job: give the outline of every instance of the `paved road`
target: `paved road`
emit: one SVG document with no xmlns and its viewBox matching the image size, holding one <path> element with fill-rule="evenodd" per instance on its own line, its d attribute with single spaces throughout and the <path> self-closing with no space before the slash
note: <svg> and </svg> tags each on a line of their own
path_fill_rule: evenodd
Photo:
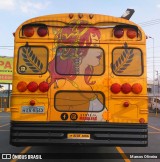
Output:
<svg viewBox="0 0 160 162">
<path fill-rule="evenodd" d="M 50 160 L 52 159 L 34 160 L 2 160 L 5 162 L 16 162 L 29 161 L 44 162 L 42 161 L 53 162 L 77 162 L 81 161 L 86 162 L 107 162 L 105 161 L 114 162 L 124 162 L 122 161 L 129 162 L 156 162 L 160 161 L 160 159 L 145 159 L 140 159 L 145 153 L 146 157 L 153 155 L 152 156 L 152 158 L 153 158 L 156 153 L 160 153 L 160 115 L 159 113 L 156 117 L 155 114 L 150 114 L 149 117 L 149 146 L 147 147 L 88 147 L 80 146 L 78 147 L 74 146 L 66 147 L 40 146 L 34 147 L 36 146 L 29 147 L 31 146 L 25 147 L 16 147 L 9 145 L 9 127 L 10 113 L 6 112 L 0 112 L 0 153 L 7 154 L 12 154 L 14 153 L 26 155 L 25 153 L 34 155 L 36 154 L 41 155 L 41 153 L 51 153 L 56 155 L 59 156 L 58 159 Z M 110 155 L 110 153 L 116 153 L 113 155 L 118 156 L 118 159 L 110 159 L 104 158 Z M 65 159 L 66 155 L 77 157 L 76 159 Z M 90 157 L 94 157 L 91 159 L 82 159 L 84 154 Z M 140 156 L 138 160 L 136 157 L 133 160 L 131 157 L 132 155 L 136 156 Z M 95 158 L 96 154 L 97 156 L 96 160 Z M 80 153 L 82 154 L 77 154 Z M 138 153 L 140 154 L 135 154 Z"/>
</svg>

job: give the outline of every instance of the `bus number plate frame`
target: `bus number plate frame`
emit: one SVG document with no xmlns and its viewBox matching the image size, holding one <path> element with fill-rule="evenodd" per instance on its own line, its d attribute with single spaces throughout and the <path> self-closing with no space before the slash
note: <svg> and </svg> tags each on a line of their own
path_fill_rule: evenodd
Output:
<svg viewBox="0 0 160 162">
<path fill-rule="evenodd" d="M 33 113 L 39 113 L 37 114 L 41 113 L 40 114 L 43 113 L 44 113 L 44 106 L 22 106 L 22 113 L 30 113 L 28 114 Z"/>
<path fill-rule="evenodd" d="M 71 133 L 67 134 L 67 138 L 70 139 L 90 139 L 90 134 L 76 134 L 78 133 L 74 134 L 69 134 Z"/>
</svg>

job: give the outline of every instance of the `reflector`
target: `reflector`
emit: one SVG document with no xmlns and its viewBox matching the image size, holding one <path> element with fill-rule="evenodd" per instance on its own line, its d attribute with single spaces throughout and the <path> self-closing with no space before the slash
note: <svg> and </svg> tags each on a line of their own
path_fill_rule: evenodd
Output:
<svg viewBox="0 0 160 162">
<path fill-rule="evenodd" d="M 129 101 L 128 103 L 127 101 L 123 103 L 124 108 L 125 107 L 128 107 L 129 105 Z"/>
<path fill-rule="evenodd" d="M 121 85 L 117 83 L 115 83 L 111 85 L 111 91 L 116 94 L 120 92 L 121 90 Z"/>
<path fill-rule="evenodd" d="M 139 121 L 141 123 L 145 123 L 145 119 L 144 118 L 140 118 Z"/>
<path fill-rule="evenodd" d="M 121 88 L 121 91 L 126 94 L 129 94 L 127 93 L 131 92 L 131 85 L 128 83 L 124 83 Z"/>
<path fill-rule="evenodd" d="M 37 34 L 41 37 L 43 37 L 47 35 L 48 31 L 47 27 L 43 26 L 44 27 L 39 27 L 37 31 Z"/>
<path fill-rule="evenodd" d="M 41 82 L 39 85 L 39 90 L 42 92 L 47 92 L 49 88 L 49 84 L 46 82 Z"/>
<path fill-rule="evenodd" d="M 27 37 L 32 37 L 34 34 L 34 28 L 31 26 L 26 26 L 23 30 L 23 34 Z"/>
<path fill-rule="evenodd" d="M 137 33 L 135 29 L 130 28 L 130 29 L 127 30 L 127 36 L 132 39 L 136 37 L 137 35 Z"/>
<path fill-rule="evenodd" d="M 33 100 L 31 100 L 30 103 L 31 106 L 34 106 L 35 105 L 35 101 Z"/>
<path fill-rule="evenodd" d="M 124 34 L 124 30 L 121 28 L 115 28 L 114 31 L 114 36 L 118 38 L 121 38 Z"/>
<path fill-rule="evenodd" d="M 19 92 L 25 92 L 27 89 L 27 83 L 23 81 L 22 81 L 17 84 L 17 88 Z"/>
<path fill-rule="evenodd" d="M 35 92 L 38 88 L 38 84 L 35 82 L 30 82 L 27 86 L 28 90 L 31 92 Z"/>
<path fill-rule="evenodd" d="M 136 94 L 138 94 L 142 92 L 142 85 L 138 83 L 136 83 L 132 85 L 132 92 Z"/>
</svg>

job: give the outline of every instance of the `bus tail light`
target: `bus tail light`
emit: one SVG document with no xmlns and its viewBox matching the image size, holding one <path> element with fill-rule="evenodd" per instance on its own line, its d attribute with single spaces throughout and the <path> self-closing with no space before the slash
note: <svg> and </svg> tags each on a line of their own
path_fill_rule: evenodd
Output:
<svg viewBox="0 0 160 162">
<path fill-rule="evenodd" d="M 124 34 L 124 30 L 121 28 L 115 28 L 114 31 L 114 36 L 117 38 L 121 38 Z"/>
<path fill-rule="evenodd" d="M 121 88 L 121 91 L 125 94 L 129 94 L 127 93 L 131 92 L 132 88 L 130 84 L 128 83 L 124 83 Z"/>
<path fill-rule="evenodd" d="M 111 91 L 116 94 L 120 92 L 121 90 L 121 85 L 117 83 L 115 83 L 111 85 Z"/>
<path fill-rule="evenodd" d="M 38 84 L 35 82 L 31 82 L 27 85 L 27 89 L 31 92 L 35 92 L 38 88 Z"/>
<path fill-rule="evenodd" d="M 32 37 L 34 34 L 34 28 L 31 26 L 26 26 L 25 28 L 24 26 L 23 33 L 26 37 Z"/>
<path fill-rule="evenodd" d="M 123 103 L 124 108 L 125 107 L 128 107 L 129 105 L 129 101 L 128 103 L 127 101 Z"/>
<path fill-rule="evenodd" d="M 42 92 L 47 92 L 49 88 L 49 84 L 46 82 L 41 82 L 39 85 L 39 90 Z"/>
<path fill-rule="evenodd" d="M 132 39 L 136 37 L 137 35 L 137 31 L 134 29 L 131 28 L 127 30 L 127 36 Z"/>
<path fill-rule="evenodd" d="M 142 92 L 142 85 L 138 83 L 136 83 L 132 85 L 132 92 L 136 94 L 138 94 Z"/>
<path fill-rule="evenodd" d="M 23 81 L 22 81 L 17 84 L 17 88 L 19 92 L 25 92 L 27 89 L 27 83 Z"/>
<path fill-rule="evenodd" d="M 46 26 L 42 26 L 38 28 L 37 33 L 40 37 L 43 37 L 47 35 L 48 34 L 48 30 Z"/>
<path fill-rule="evenodd" d="M 34 106 L 35 104 L 35 100 L 31 100 L 30 103 L 31 106 Z"/>
<path fill-rule="evenodd" d="M 145 119 L 144 118 L 140 118 L 139 121 L 141 123 L 145 123 Z"/>
</svg>

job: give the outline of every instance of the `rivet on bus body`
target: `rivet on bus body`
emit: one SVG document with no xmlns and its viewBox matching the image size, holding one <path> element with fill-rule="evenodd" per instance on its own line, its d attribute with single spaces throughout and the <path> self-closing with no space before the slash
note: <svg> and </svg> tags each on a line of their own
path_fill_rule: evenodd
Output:
<svg viewBox="0 0 160 162">
<path fill-rule="evenodd" d="M 70 20 L 71 19 L 72 19 L 74 15 L 71 13 L 69 15 Z"/>
<path fill-rule="evenodd" d="M 129 107 L 129 101 L 128 103 L 127 101 L 123 103 L 124 108 L 125 107 Z"/>
<path fill-rule="evenodd" d="M 82 13 L 79 13 L 78 16 L 80 19 L 84 16 L 83 15 Z"/>
</svg>

